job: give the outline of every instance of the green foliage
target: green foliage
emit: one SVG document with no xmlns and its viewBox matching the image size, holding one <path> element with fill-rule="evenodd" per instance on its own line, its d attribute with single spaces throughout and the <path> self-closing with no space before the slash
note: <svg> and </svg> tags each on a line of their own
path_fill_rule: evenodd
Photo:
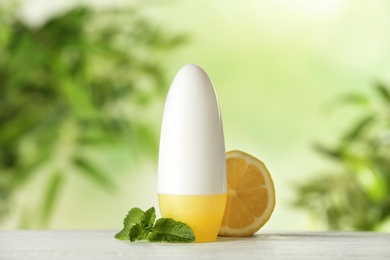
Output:
<svg viewBox="0 0 390 260">
<path fill-rule="evenodd" d="M 156 216 L 154 206 L 145 212 L 138 208 L 132 208 L 128 213 L 123 222 L 124 227 L 120 232 L 115 235 L 115 238 L 121 240 L 129 240 L 129 238 L 132 242 L 135 240 L 140 240 L 145 239 L 150 231 L 152 230 Z"/>
<path fill-rule="evenodd" d="M 115 238 L 121 240 L 129 240 L 133 242 L 141 240 L 147 240 L 150 242 L 172 242 L 170 243 L 179 242 L 183 243 L 186 242 L 191 242 L 195 241 L 195 237 L 191 228 L 187 224 L 168 218 L 160 218 L 155 222 L 156 216 L 154 206 L 145 212 L 138 208 L 132 208 L 128 213 L 123 222 L 124 227 L 120 232 L 115 235 Z"/>
<path fill-rule="evenodd" d="M 195 241 L 195 237 L 191 228 L 185 223 L 176 221 L 170 218 L 161 218 L 156 221 L 154 228 L 150 234 L 149 233 L 148 240 L 151 242 L 168 242 L 172 243 L 179 242 L 191 242 Z"/>
<path fill-rule="evenodd" d="M 360 112 L 360 116 L 340 138 L 334 147 L 329 147 L 317 144 L 316 149 L 321 155 L 332 160 L 337 166 L 339 170 L 326 172 L 297 186 L 297 197 L 294 204 L 309 211 L 316 217 L 324 221 L 329 229 L 372 230 L 379 230 L 384 223 L 390 219 L 390 91 L 388 87 L 378 84 L 375 88 L 376 96 L 371 98 L 358 94 L 347 95 L 341 99 L 344 103 L 353 104 Z"/>
<path fill-rule="evenodd" d="M 140 224 L 135 224 L 130 228 L 129 235 L 128 234 L 130 242 L 134 242 L 139 240 L 143 240 L 147 238 L 148 234 L 148 232 L 147 232 L 142 228 Z"/>
<path fill-rule="evenodd" d="M 161 60 L 164 55 L 183 41 L 183 36 L 170 36 L 162 31 L 159 27 L 144 19 L 137 10 L 126 8 L 98 11 L 86 6 L 77 6 L 48 20 L 38 28 L 33 28 L 16 17 L 17 10 L 0 3 L 0 181 L 0 221 L 4 219 L 10 211 L 10 203 L 17 192 L 23 189 L 23 185 L 44 174 L 43 178 L 48 186 L 42 193 L 43 201 L 40 226 L 47 226 L 54 207 L 69 174 L 75 174 L 81 178 L 86 178 L 106 191 L 114 191 L 115 184 L 106 171 L 99 167 L 99 163 L 88 158 L 88 150 L 98 153 L 109 147 L 116 153 L 122 152 L 115 145 L 126 142 L 134 152 L 144 155 L 155 154 L 157 143 L 153 129 L 143 117 L 142 111 L 159 98 L 166 86 Z"/>
</svg>

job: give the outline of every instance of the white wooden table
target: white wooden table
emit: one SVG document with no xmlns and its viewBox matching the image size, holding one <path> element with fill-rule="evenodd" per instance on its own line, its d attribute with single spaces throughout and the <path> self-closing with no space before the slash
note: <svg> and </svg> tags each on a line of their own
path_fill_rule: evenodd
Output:
<svg viewBox="0 0 390 260">
<path fill-rule="evenodd" d="M 54 231 L 0 231 L 0 260 L 47 259 L 114 259 L 233 259 L 237 260 L 246 259 L 333 259 L 368 259 L 378 260 L 376 259 L 390 260 L 390 234 L 382 233 L 347 232 L 320 232 L 310 233 L 306 232 L 288 233 L 260 233 L 250 238 L 218 238 L 217 242 L 207 243 L 177 244 L 140 242 L 132 243 L 114 239 L 115 230 L 80 230 Z"/>
</svg>

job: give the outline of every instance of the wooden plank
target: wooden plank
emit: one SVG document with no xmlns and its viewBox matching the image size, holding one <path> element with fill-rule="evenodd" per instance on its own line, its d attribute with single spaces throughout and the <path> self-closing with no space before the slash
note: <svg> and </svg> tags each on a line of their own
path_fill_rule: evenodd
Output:
<svg viewBox="0 0 390 260">
<path fill-rule="evenodd" d="M 384 233 L 356 232 L 308 232 L 286 233 L 261 233 L 249 238 L 218 238 L 217 242 L 207 243 L 177 244 L 140 242 L 132 243 L 125 241 L 119 241 L 114 238 L 116 231 L 110 230 L 71 230 L 55 231 L 51 230 L 43 231 L 0 231 L 0 260 L 41 259 L 132 259 L 234 259 L 238 260 L 242 258 L 249 259 L 336 259 L 377 259 L 390 260 L 390 234 Z"/>
</svg>

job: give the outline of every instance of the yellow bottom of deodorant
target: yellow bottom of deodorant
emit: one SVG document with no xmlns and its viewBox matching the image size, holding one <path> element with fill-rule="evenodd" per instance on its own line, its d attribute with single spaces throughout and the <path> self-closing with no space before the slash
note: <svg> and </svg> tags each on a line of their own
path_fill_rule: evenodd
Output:
<svg viewBox="0 0 390 260">
<path fill-rule="evenodd" d="M 227 196 L 226 194 L 204 195 L 178 195 L 158 194 L 160 210 L 162 217 L 169 218 L 186 223 L 192 228 L 197 242 L 208 242 L 215 241 L 217 237 L 221 224 L 225 208 Z"/>
</svg>

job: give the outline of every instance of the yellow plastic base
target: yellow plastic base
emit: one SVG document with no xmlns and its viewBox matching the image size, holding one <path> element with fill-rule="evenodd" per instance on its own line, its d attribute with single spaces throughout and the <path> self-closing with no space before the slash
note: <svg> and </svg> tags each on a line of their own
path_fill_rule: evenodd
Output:
<svg viewBox="0 0 390 260">
<path fill-rule="evenodd" d="M 159 204 L 162 217 L 167 218 L 172 218 L 175 220 L 183 222 L 189 225 L 193 230 L 197 242 L 210 242 L 216 240 L 222 220 L 225 208 L 227 195 L 226 194 L 206 195 L 175 195 L 159 194 Z"/>
</svg>

